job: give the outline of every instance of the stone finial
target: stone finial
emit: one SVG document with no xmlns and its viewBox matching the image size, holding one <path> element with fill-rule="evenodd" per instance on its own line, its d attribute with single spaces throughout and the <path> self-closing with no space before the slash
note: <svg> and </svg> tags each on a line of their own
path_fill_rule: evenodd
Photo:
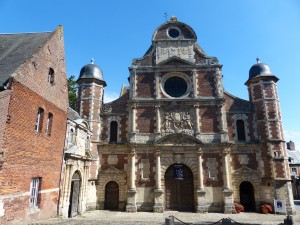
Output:
<svg viewBox="0 0 300 225">
<path fill-rule="evenodd" d="M 174 22 L 178 21 L 177 20 L 176 16 L 171 16 L 170 19 L 170 21 Z"/>
<path fill-rule="evenodd" d="M 260 58 L 258 56 L 256 59 L 257 63 L 260 63 Z"/>
<path fill-rule="evenodd" d="M 92 56 L 91 60 L 91 64 L 94 64 L 94 58 Z"/>
</svg>

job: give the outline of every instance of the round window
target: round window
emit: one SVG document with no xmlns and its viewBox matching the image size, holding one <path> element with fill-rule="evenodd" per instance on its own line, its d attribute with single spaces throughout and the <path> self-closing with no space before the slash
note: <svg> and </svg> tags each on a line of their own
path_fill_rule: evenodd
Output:
<svg viewBox="0 0 300 225">
<path fill-rule="evenodd" d="M 174 29 L 169 29 L 168 31 L 168 35 L 173 38 L 177 38 L 179 35 L 179 31 L 178 30 L 173 28 Z"/>
<path fill-rule="evenodd" d="M 167 79 L 164 84 L 164 89 L 167 94 L 172 97 L 180 97 L 184 95 L 186 93 L 187 89 L 187 85 L 186 81 L 182 78 L 177 76 L 174 76 Z"/>
</svg>

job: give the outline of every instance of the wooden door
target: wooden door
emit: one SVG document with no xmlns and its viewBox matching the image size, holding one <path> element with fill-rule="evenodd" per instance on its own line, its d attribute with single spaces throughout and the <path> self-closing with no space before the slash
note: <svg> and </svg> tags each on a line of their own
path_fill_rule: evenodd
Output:
<svg viewBox="0 0 300 225">
<path fill-rule="evenodd" d="M 69 208 L 69 217 L 73 217 L 77 215 L 78 213 L 79 196 L 80 192 L 80 177 L 78 173 L 76 172 L 75 172 L 72 178 L 71 185 L 70 201 Z"/>
<path fill-rule="evenodd" d="M 118 210 L 119 208 L 119 187 L 117 183 L 113 181 L 111 181 L 107 183 L 105 187 L 105 198 L 104 209 L 111 210 Z"/>
<path fill-rule="evenodd" d="M 183 165 L 182 164 L 183 174 L 183 179 L 176 179 L 175 175 L 174 174 L 174 166 L 170 166 L 167 170 L 165 174 L 165 207 L 167 210 L 186 211 L 193 211 L 195 210 L 194 199 L 194 193 L 193 176 L 191 171 L 187 166 Z"/>
</svg>

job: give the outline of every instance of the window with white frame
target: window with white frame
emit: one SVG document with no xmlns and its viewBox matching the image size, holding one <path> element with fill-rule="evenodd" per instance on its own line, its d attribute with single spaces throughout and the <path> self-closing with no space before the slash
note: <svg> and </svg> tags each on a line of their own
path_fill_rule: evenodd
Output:
<svg viewBox="0 0 300 225">
<path fill-rule="evenodd" d="M 74 144 L 75 140 L 74 132 L 73 128 L 71 128 L 69 134 L 69 144 Z"/>
<path fill-rule="evenodd" d="M 296 175 L 297 173 L 297 168 L 293 167 L 292 169 L 291 167 L 291 171 L 292 175 Z"/>
<path fill-rule="evenodd" d="M 40 107 L 39 106 L 36 119 L 35 130 L 38 133 L 40 133 L 42 129 L 43 120 L 44 114 L 44 109 Z"/>
<path fill-rule="evenodd" d="M 149 159 L 141 159 L 141 163 L 139 165 L 141 177 L 143 179 L 149 179 L 150 175 L 150 164 Z"/>
<path fill-rule="evenodd" d="M 30 205 L 30 208 L 37 208 L 38 206 L 38 195 L 40 182 L 40 178 L 34 178 L 31 180 L 30 189 L 30 197 L 29 201 Z"/>
<path fill-rule="evenodd" d="M 53 114 L 52 113 L 48 113 L 48 115 L 46 127 L 46 135 L 49 136 L 51 135 L 52 126 L 53 120 Z"/>
<path fill-rule="evenodd" d="M 87 149 L 90 149 L 90 138 L 91 137 L 87 136 L 85 144 L 85 148 Z"/>
</svg>

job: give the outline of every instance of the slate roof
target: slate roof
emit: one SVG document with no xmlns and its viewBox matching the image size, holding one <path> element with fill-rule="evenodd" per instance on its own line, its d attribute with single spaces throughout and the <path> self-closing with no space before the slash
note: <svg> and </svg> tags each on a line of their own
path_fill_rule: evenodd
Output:
<svg viewBox="0 0 300 225">
<path fill-rule="evenodd" d="M 295 164 L 300 164 L 300 152 L 297 150 L 288 150 L 287 148 L 287 154 L 289 158 L 290 156 L 293 160 L 289 163 L 290 165 Z"/>
<path fill-rule="evenodd" d="M 82 119 L 78 113 L 79 112 L 77 112 L 71 108 L 69 106 L 68 111 L 68 118 L 73 121 L 77 120 L 78 119 Z"/>
<path fill-rule="evenodd" d="M 45 32 L 41 33 L 33 33 L 11 34 L 0 34 L 0 86 L 17 70 L 17 68 L 21 65 L 37 51 L 39 47 L 46 43 L 50 36 L 51 36 L 52 32 Z"/>
</svg>

